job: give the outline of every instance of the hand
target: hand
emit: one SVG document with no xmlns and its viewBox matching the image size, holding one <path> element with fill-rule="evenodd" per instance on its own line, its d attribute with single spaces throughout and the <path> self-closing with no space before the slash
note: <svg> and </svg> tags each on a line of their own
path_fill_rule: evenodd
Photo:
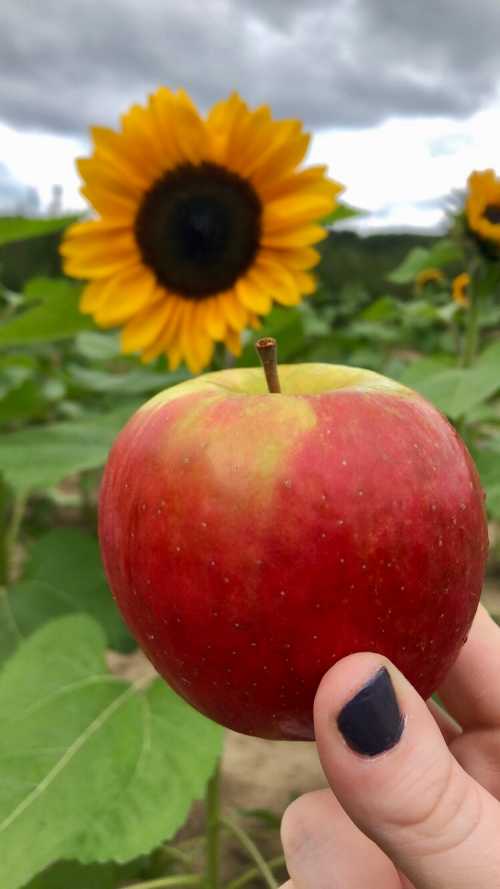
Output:
<svg viewBox="0 0 500 889">
<path fill-rule="evenodd" d="M 481 605 L 466 643 L 438 694 L 454 720 L 432 702 L 427 705 L 403 676 L 389 661 L 371 652 L 352 655 L 337 663 L 323 678 L 315 700 L 315 729 L 319 754 L 330 788 L 304 795 L 287 807 L 282 824 L 282 837 L 290 878 L 285 889 L 492 889 L 500 886 L 500 631 Z"/>
</svg>

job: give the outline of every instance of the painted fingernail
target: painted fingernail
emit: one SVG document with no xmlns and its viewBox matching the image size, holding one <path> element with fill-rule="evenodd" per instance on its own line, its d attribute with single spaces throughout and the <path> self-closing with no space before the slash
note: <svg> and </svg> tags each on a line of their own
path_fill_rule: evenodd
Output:
<svg viewBox="0 0 500 889">
<path fill-rule="evenodd" d="M 400 711 L 392 682 L 388 670 L 382 666 L 376 673 L 342 709 L 337 718 L 338 727 L 349 747 L 360 754 L 367 756 L 375 756 L 392 748 L 400 741 L 404 727 L 404 719 Z"/>
</svg>

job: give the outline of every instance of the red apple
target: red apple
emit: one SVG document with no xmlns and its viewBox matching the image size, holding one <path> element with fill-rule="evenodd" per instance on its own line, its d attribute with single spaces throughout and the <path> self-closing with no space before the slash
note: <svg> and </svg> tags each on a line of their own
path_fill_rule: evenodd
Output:
<svg viewBox="0 0 500 889">
<path fill-rule="evenodd" d="M 269 394 L 261 368 L 224 370 L 189 380 L 154 397 L 133 416 L 114 443 L 104 475 L 100 503 L 100 539 L 108 580 L 124 619 L 157 670 L 179 694 L 205 715 L 239 732 L 274 739 L 313 739 L 312 703 L 322 675 L 341 657 L 358 650 L 378 651 L 394 661 L 425 698 L 440 684 L 464 642 L 479 600 L 487 551 L 487 533 L 482 490 L 473 462 L 458 435 L 440 412 L 412 390 L 367 370 L 323 364 L 281 366 L 282 394 Z"/>
</svg>

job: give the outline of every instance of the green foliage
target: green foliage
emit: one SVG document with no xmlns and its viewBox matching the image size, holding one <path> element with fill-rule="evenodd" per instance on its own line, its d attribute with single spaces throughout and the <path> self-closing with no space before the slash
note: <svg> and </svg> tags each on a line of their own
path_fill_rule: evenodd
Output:
<svg viewBox="0 0 500 889">
<path fill-rule="evenodd" d="M 0 438 L 0 662 L 0 701 L 4 715 L 0 743 L 4 780 L 0 782 L 0 862 L 10 882 L 4 889 L 116 889 L 124 884 L 165 875 L 166 843 L 184 822 L 192 801 L 201 797 L 221 749 L 221 730 L 190 708 L 159 680 L 148 682 L 140 669 L 135 685 L 121 679 L 106 666 L 109 648 L 122 653 L 114 659 L 136 662 L 138 653 L 107 588 L 96 536 L 96 503 L 100 473 L 114 438 L 136 408 L 149 396 L 190 376 L 184 369 L 170 374 L 162 357 L 148 367 L 120 353 L 119 331 L 99 331 L 79 310 L 80 287 L 61 276 L 57 248 L 62 230 L 71 220 L 0 220 Z M 475 459 L 485 491 L 489 518 L 500 522 L 500 263 L 477 254 L 475 245 L 454 239 L 407 235 L 360 236 L 333 228 L 321 246 L 317 293 L 295 308 L 274 307 L 257 333 L 247 330 L 238 366 L 258 365 L 254 339 L 265 334 L 278 338 L 280 362 L 324 361 L 368 367 L 403 381 L 427 397 L 455 423 Z M 476 271 L 477 312 L 462 308 L 450 299 L 452 276 L 468 268 L 470 259 Z M 267 810 L 256 809 L 240 813 L 267 830 L 277 831 L 280 817 Z M 428 287 L 416 286 L 416 275 L 429 266 L 441 269 L 443 280 Z M 341 204 L 325 222 L 332 226 L 362 212 Z M 228 356 L 219 345 L 213 368 L 227 367 Z"/>
<path fill-rule="evenodd" d="M 0 464 L 5 481 L 17 491 L 38 490 L 55 485 L 70 475 L 104 465 L 110 447 L 116 435 L 139 404 L 138 402 L 127 402 L 107 414 L 87 415 L 82 419 L 57 423 L 43 427 L 29 426 L 4 435 L 0 440 Z"/>
<path fill-rule="evenodd" d="M 32 238 L 37 238 L 43 235 L 47 235 L 62 230 L 75 221 L 79 217 L 73 216 L 68 216 L 48 219 L 17 217 L 0 217 L 0 245 Z"/>
<path fill-rule="evenodd" d="M 25 291 L 25 300 L 21 310 L 0 325 L 0 347 L 22 346 L 27 344 L 61 340 L 72 336 L 80 331 L 94 328 L 93 322 L 86 316 L 81 314 L 78 307 L 81 287 L 65 280 L 40 279 L 31 280 Z"/>
<path fill-rule="evenodd" d="M 16 889 L 57 858 L 77 858 L 84 863 L 130 859 L 167 839 L 182 823 L 192 799 L 200 796 L 220 752 L 221 730 L 189 708 L 158 680 L 147 688 L 143 679 L 129 685 L 109 673 L 104 656 L 105 638 L 98 624 L 81 614 L 50 621 L 19 646 L 0 674 L 0 703 L 3 715 L 0 751 L 5 779 L 0 785 L 0 850 L 3 872 L 9 875 L 9 889 Z"/>
<path fill-rule="evenodd" d="M 16 889 L 58 857 L 66 857 L 66 850 L 85 823 L 89 824 L 102 809 L 104 801 L 115 802 L 133 777 L 143 744 L 143 705 L 135 688 L 109 675 L 104 660 L 104 637 L 98 625 L 86 617 L 76 616 L 48 623 L 17 649 L 0 674 L 0 706 L 3 714 L 0 750 L 4 779 L 0 785 L 0 856 L 3 872 L 9 876 L 9 889 Z"/>
<path fill-rule="evenodd" d="M 135 645 L 119 614 L 106 582 L 96 538 L 77 529 L 69 528 L 55 528 L 36 540 L 29 550 L 27 563 L 24 568 L 22 580 L 13 586 L 9 592 L 10 612 L 20 638 L 25 638 L 50 619 L 68 614 L 84 612 L 95 618 L 105 631 L 109 646 L 118 651 L 131 651 Z"/>
<path fill-rule="evenodd" d="M 460 263 L 461 253 L 459 246 L 450 240 L 438 240 L 431 248 L 414 247 L 398 267 L 388 275 L 388 280 L 396 284 L 408 284 L 414 281 L 419 273 L 428 268 L 443 268 L 453 263 Z"/>
</svg>

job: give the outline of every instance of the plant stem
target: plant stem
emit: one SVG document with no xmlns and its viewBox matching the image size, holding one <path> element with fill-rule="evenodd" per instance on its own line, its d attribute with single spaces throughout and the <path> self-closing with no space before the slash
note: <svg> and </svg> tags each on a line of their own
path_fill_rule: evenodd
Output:
<svg viewBox="0 0 500 889">
<path fill-rule="evenodd" d="M 255 844 L 248 834 L 239 826 L 227 818 L 222 818 L 221 823 L 229 829 L 234 834 L 251 857 L 255 863 L 256 867 L 269 889 L 277 889 L 278 885 L 268 864 L 263 857 Z"/>
<path fill-rule="evenodd" d="M 202 886 L 202 876 L 198 874 L 191 874 L 187 875 L 173 875 L 143 882 L 126 885 L 123 889 L 164 889 L 164 887 L 193 886 Z"/>
<path fill-rule="evenodd" d="M 226 889 L 242 889 L 247 883 L 251 881 L 260 874 L 259 868 L 253 867 L 246 871 L 238 877 L 232 880 L 226 887 Z M 270 870 L 277 869 L 285 865 L 285 860 L 284 856 L 280 855 L 268 861 L 267 864 Z"/>
<path fill-rule="evenodd" d="M 470 304 L 467 313 L 467 324 L 464 341 L 464 346 L 461 363 L 462 367 L 467 368 L 472 365 L 476 354 L 479 342 L 479 271 L 476 269 L 472 269 L 470 274 L 471 280 L 469 291 Z"/>
<path fill-rule="evenodd" d="M 278 373 L 277 358 L 277 343 L 275 339 L 271 337 L 263 337 L 256 341 L 256 349 L 262 364 L 265 373 L 268 389 L 270 393 L 280 393 L 281 390 Z"/>
<path fill-rule="evenodd" d="M 220 814 L 220 763 L 218 762 L 214 772 L 208 783 L 206 793 L 206 883 L 207 889 L 219 889 L 219 856 Z"/>
<path fill-rule="evenodd" d="M 0 559 L 2 576 L 0 583 L 3 582 L 7 585 L 14 579 L 14 573 L 15 551 L 21 525 L 29 495 L 28 491 L 23 491 L 14 495 L 10 500 L 10 516 L 6 521 L 4 527 L 2 545 L 2 555 Z M 7 502 L 2 498 L 2 502 L 0 505 L 0 509 L 8 509 Z"/>
</svg>

